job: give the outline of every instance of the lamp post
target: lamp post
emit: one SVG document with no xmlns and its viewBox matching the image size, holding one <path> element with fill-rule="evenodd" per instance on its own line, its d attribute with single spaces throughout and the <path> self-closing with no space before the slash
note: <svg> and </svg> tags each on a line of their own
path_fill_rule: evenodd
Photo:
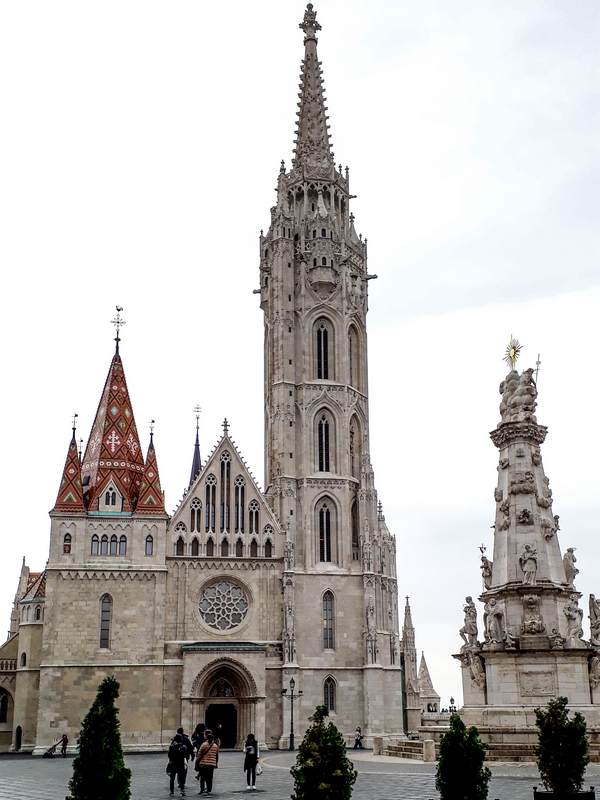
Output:
<svg viewBox="0 0 600 800">
<path fill-rule="evenodd" d="M 453 697 L 450 697 L 450 705 L 449 710 L 452 714 L 453 713 L 456 711 L 455 702 Z"/>
<path fill-rule="evenodd" d="M 294 678 L 292 677 L 289 682 L 290 692 L 285 688 L 281 690 L 282 696 L 287 698 L 290 702 L 290 724 L 289 747 L 290 752 L 294 750 L 294 701 L 302 695 L 302 689 L 295 693 L 295 687 L 296 683 Z"/>
</svg>

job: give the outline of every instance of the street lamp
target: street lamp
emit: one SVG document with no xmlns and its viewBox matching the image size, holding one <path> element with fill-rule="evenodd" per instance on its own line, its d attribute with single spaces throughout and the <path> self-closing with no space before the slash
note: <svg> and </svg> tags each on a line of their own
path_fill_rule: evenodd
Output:
<svg viewBox="0 0 600 800">
<path fill-rule="evenodd" d="M 453 697 L 450 697 L 450 706 L 449 711 L 451 712 L 455 712 L 456 710 L 456 708 L 454 704 L 455 702 Z"/>
<path fill-rule="evenodd" d="M 282 696 L 287 698 L 290 702 L 290 724 L 289 747 L 290 752 L 294 750 L 294 701 L 302 695 L 302 689 L 295 693 L 295 687 L 296 683 L 294 678 L 292 677 L 289 682 L 290 691 L 289 695 L 287 689 L 282 689 L 281 692 Z"/>
</svg>

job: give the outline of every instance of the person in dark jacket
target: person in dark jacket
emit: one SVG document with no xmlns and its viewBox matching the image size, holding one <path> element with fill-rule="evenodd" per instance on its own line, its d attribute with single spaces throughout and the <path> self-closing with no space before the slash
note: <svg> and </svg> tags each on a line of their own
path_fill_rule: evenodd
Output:
<svg viewBox="0 0 600 800">
<path fill-rule="evenodd" d="M 168 764 L 167 769 L 170 779 L 170 796 L 174 795 L 175 776 L 177 777 L 179 789 L 182 797 L 185 796 L 185 786 L 187 771 L 187 760 L 188 748 L 184 741 L 182 736 L 178 733 L 173 739 L 169 748 L 168 755 Z"/>
<path fill-rule="evenodd" d="M 192 743 L 197 752 L 205 739 L 205 735 L 206 727 L 205 723 L 201 722 L 197 724 L 191 737 Z"/>
<path fill-rule="evenodd" d="M 69 741 L 68 737 L 65 732 L 61 738 L 61 754 L 63 758 L 66 757 L 68 743 Z"/>
<path fill-rule="evenodd" d="M 256 790 L 256 767 L 260 755 L 258 743 L 253 733 L 249 733 L 247 737 L 244 749 L 245 753 L 243 769 L 246 773 L 247 785 L 248 790 Z"/>
<path fill-rule="evenodd" d="M 188 751 L 186 760 L 189 760 L 193 756 L 194 752 L 194 748 L 192 743 L 189 737 L 184 733 L 184 729 L 181 727 L 177 729 L 177 733 L 181 736 L 186 747 Z"/>
</svg>

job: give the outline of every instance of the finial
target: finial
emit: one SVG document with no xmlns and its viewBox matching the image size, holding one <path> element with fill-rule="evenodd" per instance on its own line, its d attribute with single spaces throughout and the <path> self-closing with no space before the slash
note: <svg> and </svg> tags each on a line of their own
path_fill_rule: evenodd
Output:
<svg viewBox="0 0 600 800">
<path fill-rule="evenodd" d="M 381 501 L 379 501 L 377 507 L 378 515 L 379 519 L 382 519 L 383 515 L 383 506 Z"/>
<path fill-rule="evenodd" d="M 540 353 L 538 353 L 536 362 L 535 379 L 536 387 L 538 382 L 539 369 L 541 365 Z"/>
<path fill-rule="evenodd" d="M 303 20 L 299 25 L 305 34 L 304 42 L 306 43 L 310 38 L 316 41 L 316 31 L 321 30 L 321 26 L 316 19 L 316 13 L 314 10 L 312 3 L 308 3 L 304 15 Z"/>
<path fill-rule="evenodd" d="M 223 430 L 223 435 L 226 436 L 228 435 L 228 431 L 229 425 L 227 418 L 224 418 L 224 420 L 222 424 Z"/>
<path fill-rule="evenodd" d="M 149 427 L 150 431 L 150 444 L 153 445 L 153 435 L 155 423 L 155 419 L 151 419 Z"/>
<path fill-rule="evenodd" d="M 72 429 L 73 439 L 75 439 L 76 431 L 76 426 L 78 417 L 78 413 L 74 412 L 72 419 Z"/>
<path fill-rule="evenodd" d="M 479 548 L 482 555 L 482 557 L 487 549 L 486 546 L 482 543 Z"/>
<path fill-rule="evenodd" d="M 510 368 L 512 372 L 515 368 L 515 365 L 520 353 L 523 348 L 519 341 L 511 335 L 505 353 L 504 360 Z"/>
<path fill-rule="evenodd" d="M 198 404 L 194 407 L 194 411 L 196 419 L 196 432 L 198 436 L 199 428 L 199 420 L 202 409 Z"/>
<path fill-rule="evenodd" d="M 82 460 L 83 446 L 83 438 L 80 438 L 79 441 L 79 453 L 78 453 L 80 462 Z"/>
<path fill-rule="evenodd" d="M 116 345 L 115 354 L 118 355 L 119 354 L 120 328 L 126 323 L 124 319 L 122 319 L 120 315 L 123 310 L 123 307 L 116 306 L 116 313 L 115 318 L 110 322 L 115 326 L 116 330 L 116 335 L 115 339 Z"/>
</svg>

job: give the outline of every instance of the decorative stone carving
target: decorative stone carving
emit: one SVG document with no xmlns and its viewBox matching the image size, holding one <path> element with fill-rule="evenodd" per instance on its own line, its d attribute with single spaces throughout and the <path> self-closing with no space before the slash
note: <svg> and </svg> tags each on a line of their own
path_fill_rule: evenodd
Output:
<svg viewBox="0 0 600 800">
<path fill-rule="evenodd" d="M 496 599 L 492 597 L 488 601 L 484 607 L 484 620 L 485 642 L 492 644 L 499 644 L 503 643 L 505 639 L 504 622 L 504 613 L 501 607 L 498 603 Z"/>
<path fill-rule="evenodd" d="M 527 697 L 551 696 L 556 695 L 556 682 L 554 672 L 548 671 L 533 671 L 523 670 L 519 675 L 519 686 L 521 695 Z"/>
<path fill-rule="evenodd" d="M 555 531 L 551 521 L 545 518 L 541 518 L 540 524 L 545 541 L 550 541 L 554 535 Z"/>
<path fill-rule="evenodd" d="M 487 558 L 483 553 L 481 559 L 481 569 L 484 589 L 490 589 L 492 582 L 492 578 L 493 562 Z"/>
<path fill-rule="evenodd" d="M 242 588 L 230 581 L 222 580 L 210 585 L 203 590 L 199 605 L 200 614 L 204 622 L 212 628 L 221 631 L 228 630 L 237 626 L 245 619 L 249 606 L 248 597 Z"/>
<path fill-rule="evenodd" d="M 293 603 L 290 598 L 286 604 L 284 622 L 284 639 L 283 643 L 284 649 L 284 660 L 287 662 L 295 662 L 296 651 L 294 617 L 294 608 Z"/>
<path fill-rule="evenodd" d="M 500 459 L 499 464 L 500 469 L 504 470 L 505 469 L 509 466 L 509 459 L 507 458 L 502 458 L 504 459 Z"/>
<path fill-rule="evenodd" d="M 537 403 L 537 391 L 533 375 L 533 368 L 522 371 L 520 376 L 515 370 L 511 371 L 500 385 L 499 390 L 502 396 L 500 411 L 502 422 L 518 422 L 523 421 L 537 423 L 534 414 Z"/>
<path fill-rule="evenodd" d="M 516 450 L 516 457 L 519 458 L 524 458 L 525 456 L 525 449 L 522 447 L 518 447 Z"/>
<path fill-rule="evenodd" d="M 534 525 L 534 518 L 532 512 L 528 509 L 521 509 L 517 515 L 517 523 L 521 525 Z"/>
<path fill-rule="evenodd" d="M 498 530 L 502 531 L 510 529 L 510 502 L 507 497 L 499 506 L 499 512 L 503 514 L 503 518 L 498 524 Z"/>
<path fill-rule="evenodd" d="M 532 586 L 536 584 L 537 563 L 537 551 L 535 547 L 526 544 L 519 558 L 519 563 L 523 573 L 523 584 Z"/>
<path fill-rule="evenodd" d="M 574 588 L 574 581 L 579 571 L 575 566 L 576 560 L 574 553 L 574 548 L 568 548 L 563 557 L 563 562 L 567 583 L 570 588 Z"/>
<path fill-rule="evenodd" d="M 542 461 L 540 448 L 535 447 L 533 448 L 532 449 L 532 463 L 536 466 L 540 466 Z"/>
<path fill-rule="evenodd" d="M 530 494 L 535 492 L 535 480 L 533 472 L 529 471 L 525 471 L 523 472 L 514 472 L 510 484 L 510 488 L 509 490 L 511 494 Z"/>
<path fill-rule="evenodd" d="M 284 545 L 284 566 L 286 571 L 290 571 L 294 569 L 295 565 L 295 548 L 294 543 L 288 540 Z"/>
<path fill-rule="evenodd" d="M 494 495 L 496 502 L 501 502 L 503 498 L 503 490 L 500 488 L 496 488 L 494 491 Z"/>
<path fill-rule="evenodd" d="M 545 626 L 540 613 L 540 598 L 536 595 L 527 595 L 523 597 L 523 618 L 521 626 L 521 634 L 542 634 L 545 630 Z"/>
<path fill-rule="evenodd" d="M 559 515 L 554 515 L 554 529 L 556 533 L 560 528 L 559 519 Z"/>
<path fill-rule="evenodd" d="M 560 634 L 557 628 L 553 628 L 549 636 L 550 645 L 551 649 L 563 649 L 566 641 L 564 637 L 560 635 Z"/>
<path fill-rule="evenodd" d="M 600 600 L 596 599 L 594 594 L 590 594 L 589 599 L 589 609 L 590 629 L 591 633 L 590 640 L 591 646 L 600 647 Z"/>
<path fill-rule="evenodd" d="M 371 597 L 369 600 L 366 611 L 366 633 L 365 637 L 366 641 L 366 649 L 367 663 L 376 663 L 378 650 L 377 642 L 376 619 L 376 612 L 373 598 Z"/>
<path fill-rule="evenodd" d="M 536 498 L 538 506 L 542 508 L 547 509 L 551 507 L 552 503 L 552 501 L 548 498 L 543 496 L 537 495 Z"/>
<path fill-rule="evenodd" d="M 476 608 L 471 596 L 465 598 L 465 605 L 463 609 L 464 613 L 464 624 L 459 633 L 464 642 L 463 648 L 472 647 L 477 646 L 477 613 Z"/>
<path fill-rule="evenodd" d="M 362 550 L 363 572 L 372 572 L 372 544 L 368 541 L 364 541 L 362 546 Z"/>
<path fill-rule="evenodd" d="M 470 651 L 468 655 L 471 678 L 473 682 L 481 689 L 485 688 L 486 683 L 486 679 L 484 663 L 482 657 L 476 652 Z"/>
<path fill-rule="evenodd" d="M 595 654 L 590 660 L 589 668 L 590 680 L 590 685 L 593 690 L 600 684 L 600 658 Z"/>
<path fill-rule="evenodd" d="M 562 609 L 567 619 L 567 629 L 566 644 L 570 647 L 586 647 L 585 642 L 582 641 L 583 631 L 582 627 L 583 611 L 578 605 L 578 596 L 574 592 L 570 596 L 569 603 Z"/>
</svg>

